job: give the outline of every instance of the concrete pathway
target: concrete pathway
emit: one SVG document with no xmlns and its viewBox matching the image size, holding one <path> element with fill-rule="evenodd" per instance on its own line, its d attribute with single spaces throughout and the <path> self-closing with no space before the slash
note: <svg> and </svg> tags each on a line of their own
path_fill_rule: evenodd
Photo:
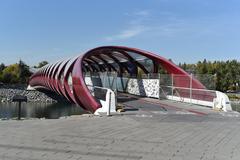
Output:
<svg viewBox="0 0 240 160">
<path fill-rule="evenodd" d="M 104 160 L 120 159 L 139 160 L 143 159 L 150 160 L 194 160 L 198 159 L 205 160 L 226 160 L 231 159 L 240 160 L 240 118 L 238 113 L 221 113 L 213 111 L 208 108 L 168 101 L 162 101 L 145 98 L 126 100 L 127 96 L 121 100 L 126 106 L 126 112 L 109 117 L 98 117 L 91 115 L 72 116 L 72 117 L 50 120 L 30 120 L 18 121 L 12 120 L 4 121 L 0 121 L 0 160 L 66 160 L 91 159 Z"/>
</svg>

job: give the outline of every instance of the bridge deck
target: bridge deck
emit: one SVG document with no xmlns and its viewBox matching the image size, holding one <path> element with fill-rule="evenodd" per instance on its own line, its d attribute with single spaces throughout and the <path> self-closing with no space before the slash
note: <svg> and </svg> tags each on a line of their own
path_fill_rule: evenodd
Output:
<svg viewBox="0 0 240 160">
<path fill-rule="evenodd" d="M 144 113 L 148 112 L 153 114 L 158 112 L 164 114 L 176 114 L 180 113 L 184 114 L 189 114 L 206 115 L 212 113 L 216 113 L 216 112 L 207 107 L 200 106 L 191 104 L 184 103 L 168 100 L 160 100 L 158 99 L 141 97 L 133 95 L 121 93 L 118 93 L 118 101 L 120 104 L 124 104 L 125 107 L 130 111 L 134 110 L 139 112 L 136 112 L 136 114 L 142 113 L 139 111 L 144 111 Z"/>
<path fill-rule="evenodd" d="M 135 97 L 123 94 L 119 96 L 119 100 L 126 105 L 126 112 L 109 117 L 104 116 L 100 117 L 89 115 L 74 116 L 55 120 L 35 120 L 15 121 L 13 120 L 0 122 L 0 160 L 5 159 L 9 160 L 13 159 L 36 160 L 49 159 L 53 160 L 68 159 L 72 160 L 83 159 L 134 159 L 150 159 L 154 160 L 159 159 L 184 159 L 188 160 L 199 159 L 214 159 L 221 160 L 232 159 L 239 160 L 240 156 L 240 121 L 239 114 L 235 113 L 221 113 L 213 111 L 211 109 L 198 106 L 162 100 Z"/>
</svg>

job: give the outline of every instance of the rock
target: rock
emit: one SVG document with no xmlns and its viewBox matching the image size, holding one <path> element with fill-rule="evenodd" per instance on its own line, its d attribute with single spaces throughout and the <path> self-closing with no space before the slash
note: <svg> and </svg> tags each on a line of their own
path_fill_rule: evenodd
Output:
<svg viewBox="0 0 240 160">
<path fill-rule="evenodd" d="M 6 99 L 7 98 L 2 98 L 1 102 L 3 103 L 7 102 Z"/>
<path fill-rule="evenodd" d="M 36 90 L 30 91 L 25 90 L 24 86 L 18 85 L 19 86 L 14 86 L 10 85 L 10 86 L 5 85 L 0 87 L 0 93 L 1 97 L 0 98 L 0 102 L 4 103 L 8 102 L 12 102 L 12 97 L 17 94 L 22 95 L 23 95 L 27 96 L 28 100 L 28 102 L 36 102 L 43 103 L 45 102 L 50 103 L 57 102 L 57 100 L 53 99 L 44 93 Z"/>
</svg>

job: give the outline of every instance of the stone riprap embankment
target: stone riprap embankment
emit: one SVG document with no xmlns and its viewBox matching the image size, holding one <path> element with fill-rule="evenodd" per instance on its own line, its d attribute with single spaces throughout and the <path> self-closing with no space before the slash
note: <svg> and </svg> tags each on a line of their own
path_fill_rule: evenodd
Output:
<svg viewBox="0 0 240 160">
<path fill-rule="evenodd" d="M 0 86 L 0 102 L 11 102 L 14 95 L 20 95 L 27 96 L 29 102 L 36 102 L 43 103 L 41 102 L 53 103 L 58 101 L 52 98 L 48 95 L 46 93 L 40 92 L 36 90 L 29 90 L 31 91 L 26 90 L 27 86 L 23 85 L 2 85 L 4 86 Z"/>
</svg>

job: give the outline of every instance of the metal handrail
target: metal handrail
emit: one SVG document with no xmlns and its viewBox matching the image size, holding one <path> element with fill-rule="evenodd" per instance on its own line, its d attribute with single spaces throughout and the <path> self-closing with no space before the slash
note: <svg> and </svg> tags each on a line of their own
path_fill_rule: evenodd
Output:
<svg viewBox="0 0 240 160">
<path fill-rule="evenodd" d="M 190 89 L 198 91 L 203 91 L 216 92 L 215 90 L 203 89 L 191 88 L 183 87 L 169 86 L 160 85 L 160 89 L 161 87 L 162 86 L 172 88 L 181 89 L 190 90 Z"/>
<path fill-rule="evenodd" d="M 86 85 L 86 86 L 90 86 L 90 87 L 103 89 L 108 90 L 109 88 L 97 86 L 90 85 Z"/>
</svg>

